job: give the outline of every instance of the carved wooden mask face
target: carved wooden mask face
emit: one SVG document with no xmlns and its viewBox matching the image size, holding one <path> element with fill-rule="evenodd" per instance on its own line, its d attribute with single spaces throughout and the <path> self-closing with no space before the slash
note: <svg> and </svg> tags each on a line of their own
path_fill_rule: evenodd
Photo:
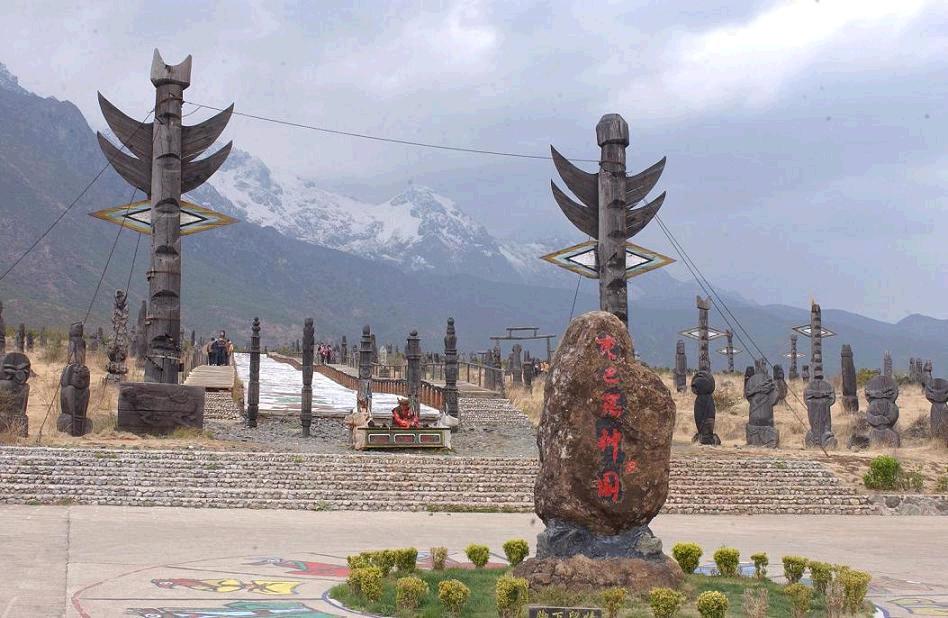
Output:
<svg viewBox="0 0 948 618">
<path fill-rule="evenodd" d="M 31 363 L 28 357 L 24 353 L 15 352 L 6 355 L 3 359 L 2 364 L 3 379 L 12 381 L 19 385 L 26 384 L 30 376 Z"/>
</svg>

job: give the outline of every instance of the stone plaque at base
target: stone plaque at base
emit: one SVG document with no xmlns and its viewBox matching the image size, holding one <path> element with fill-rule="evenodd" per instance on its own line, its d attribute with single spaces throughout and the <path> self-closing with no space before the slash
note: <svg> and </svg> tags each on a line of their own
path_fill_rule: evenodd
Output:
<svg viewBox="0 0 948 618">
<path fill-rule="evenodd" d="M 357 433 L 356 443 L 363 445 L 363 449 L 382 448 L 451 448 L 451 435 L 450 428 L 435 427 L 429 428 L 415 428 L 357 427 L 353 430 Z"/>
<path fill-rule="evenodd" d="M 565 607 L 528 606 L 528 618 L 602 618 L 603 612 L 601 608 Z"/>
<path fill-rule="evenodd" d="M 117 430 L 148 434 L 164 434 L 169 433 L 180 427 L 203 429 L 205 394 L 204 387 L 170 384 L 148 383 L 122 383 L 120 387 L 118 407 Z"/>
</svg>

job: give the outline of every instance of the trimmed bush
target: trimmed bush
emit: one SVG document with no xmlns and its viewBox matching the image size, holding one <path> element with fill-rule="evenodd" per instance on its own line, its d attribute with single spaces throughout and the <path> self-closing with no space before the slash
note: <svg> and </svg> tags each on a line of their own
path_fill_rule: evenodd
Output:
<svg viewBox="0 0 948 618">
<path fill-rule="evenodd" d="M 801 583 L 795 583 L 789 585 L 784 588 L 785 595 L 790 599 L 793 618 L 804 618 L 809 611 L 812 598 L 812 589 Z"/>
<path fill-rule="evenodd" d="M 433 570 L 444 570 L 448 554 L 447 548 L 439 546 L 440 547 L 432 547 L 430 551 L 432 562 L 432 566 Z"/>
<path fill-rule="evenodd" d="M 753 561 L 755 569 L 755 575 L 757 579 L 765 579 L 767 571 L 766 568 L 769 564 L 767 553 L 759 552 L 751 555 L 751 560 Z"/>
<path fill-rule="evenodd" d="M 621 609 L 625 604 L 627 599 L 627 592 L 624 588 L 618 587 L 606 588 L 601 593 L 601 602 L 608 618 L 617 618 Z"/>
<path fill-rule="evenodd" d="M 454 579 L 450 579 L 439 582 L 438 591 L 439 600 L 447 612 L 452 616 L 459 616 L 468 600 L 470 596 L 470 589 L 461 581 Z"/>
<path fill-rule="evenodd" d="M 842 585 L 844 596 L 844 609 L 848 612 L 854 614 L 861 611 L 862 609 L 871 579 L 871 575 L 866 572 L 849 569 L 840 570 L 838 577 Z"/>
<path fill-rule="evenodd" d="M 798 556 L 784 556 L 782 560 L 784 571 L 784 575 L 790 584 L 798 583 L 802 578 L 809 561 L 806 558 Z"/>
<path fill-rule="evenodd" d="M 671 618 L 677 615 L 685 600 L 685 596 L 681 593 L 669 588 L 660 588 L 652 588 L 649 594 L 649 602 L 652 613 L 655 618 Z"/>
<path fill-rule="evenodd" d="M 718 571 L 722 576 L 729 577 L 739 577 L 739 562 L 740 554 L 737 548 L 722 547 L 714 553 L 714 560 L 717 566 Z"/>
<path fill-rule="evenodd" d="M 347 582 L 351 590 L 356 593 L 360 594 L 371 601 L 378 601 L 381 597 L 383 593 L 383 576 L 381 570 L 376 567 L 364 567 L 351 570 Z"/>
<path fill-rule="evenodd" d="M 901 465 L 897 459 L 890 456 L 884 455 L 873 458 L 869 465 L 869 470 L 863 477 L 864 484 L 868 489 L 883 490 L 891 490 L 897 488 L 898 483 L 901 472 Z"/>
<path fill-rule="evenodd" d="M 351 555 L 346 557 L 348 568 L 349 566 L 350 571 L 355 569 L 368 567 L 371 566 L 371 562 L 366 558 L 365 553 L 363 553 L 356 555 Z"/>
<path fill-rule="evenodd" d="M 521 610 L 529 601 L 528 583 L 526 579 L 506 575 L 498 578 L 495 588 L 496 598 L 496 604 L 500 618 L 513 618 L 519 615 Z"/>
<path fill-rule="evenodd" d="M 400 577 L 396 582 L 396 605 L 397 609 L 413 610 L 423 603 L 429 592 L 429 588 L 427 583 L 421 579 L 415 576 Z"/>
<path fill-rule="evenodd" d="M 522 539 L 511 539 L 503 544 L 503 548 L 506 557 L 511 566 L 515 566 L 521 563 L 529 554 L 529 546 L 526 540 Z"/>
<path fill-rule="evenodd" d="M 471 544 L 465 549 L 465 553 L 469 560 L 474 564 L 476 568 L 483 568 L 488 562 L 490 553 L 489 548 L 485 545 Z"/>
<path fill-rule="evenodd" d="M 825 594 L 828 586 L 831 583 L 833 574 L 833 566 L 829 563 L 810 561 L 809 567 L 814 590 L 820 594 Z"/>
<path fill-rule="evenodd" d="M 769 595 L 766 587 L 761 586 L 759 587 L 745 589 L 742 598 L 742 609 L 746 618 L 767 618 L 769 610 Z"/>
<path fill-rule="evenodd" d="M 728 610 L 729 604 L 728 600 L 725 594 L 719 591 L 707 591 L 700 594 L 697 599 L 696 604 L 699 614 L 704 618 L 725 618 Z"/>
<path fill-rule="evenodd" d="M 394 561 L 399 573 L 410 573 L 416 570 L 418 550 L 414 548 L 404 548 L 402 549 L 394 550 Z"/>
<path fill-rule="evenodd" d="M 673 546 L 672 551 L 673 556 L 685 574 L 692 574 L 698 566 L 703 552 L 700 546 L 694 543 L 678 543 Z"/>
</svg>

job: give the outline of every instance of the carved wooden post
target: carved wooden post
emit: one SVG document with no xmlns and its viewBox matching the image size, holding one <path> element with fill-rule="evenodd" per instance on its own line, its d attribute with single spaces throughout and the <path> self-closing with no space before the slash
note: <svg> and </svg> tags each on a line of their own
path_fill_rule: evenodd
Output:
<svg viewBox="0 0 948 618">
<path fill-rule="evenodd" d="M 259 385 L 260 363 L 260 321 L 258 317 L 255 317 L 252 323 L 252 328 L 250 344 L 250 358 L 247 412 L 247 425 L 252 428 L 257 427 L 257 419 L 259 408 Z"/>
<path fill-rule="evenodd" d="M 795 334 L 790 334 L 790 356 L 789 379 L 794 380 L 799 378 L 797 367 L 797 342 L 798 336 Z"/>
<path fill-rule="evenodd" d="M 821 310 L 818 304 L 812 302 L 811 309 L 810 331 L 811 335 L 811 363 L 809 369 L 811 379 L 804 390 L 804 400 L 807 406 L 810 429 L 806 435 L 805 440 L 805 446 L 818 446 L 823 449 L 836 447 L 837 442 L 832 430 L 831 407 L 835 401 L 835 392 L 832 384 L 824 379 L 822 360 L 822 331 Z"/>
<path fill-rule="evenodd" d="M 727 343 L 727 360 L 728 366 L 727 373 L 734 373 L 734 359 L 733 336 L 733 332 L 728 328 L 725 332 Z"/>
<path fill-rule="evenodd" d="M 196 160 L 218 137 L 228 122 L 233 106 L 197 126 L 183 127 L 181 121 L 183 91 L 190 85 L 191 57 L 176 65 L 166 65 L 156 48 L 149 77 L 156 89 L 155 122 L 146 124 L 125 115 L 100 95 L 99 102 L 106 120 L 116 136 L 135 156 L 126 155 L 99 133 L 99 143 L 107 159 L 124 179 L 150 197 L 151 255 L 147 278 L 149 283 L 148 328 L 148 351 L 145 367 L 145 382 L 177 384 L 181 342 L 180 331 L 181 309 L 181 253 L 180 230 L 181 195 L 202 185 L 223 163 L 230 151 L 230 143 L 211 156 Z"/>
<path fill-rule="evenodd" d="M 137 317 L 136 328 L 136 336 L 132 343 L 135 355 L 141 363 L 148 352 L 147 319 L 147 302 L 142 299 Z"/>
<path fill-rule="evenodd" d="M 687 359 L 685 351 L 685 342 L 679 339 L 676 344 L 675 368 L 674 375 L 674 379 L 677 392 L 682 393 L 686 391 L 687 387 Z"/>
<path fill-rule="evenodd" d="M 6 337 L 5 322 L 2 316 L 3 306 L 0 302 L 0 354 L 6 353 Z"/>
<path fill-rule="evenodd" d="M 375 334 L 371 334 L 371 353 L 372 351 L 371 362 L 376 365 L 379 361 L 379 350 L 376 339 Z"/>
<path fill-rule="evenodd" d="M 698 370 L 711 372 L 711 364 L 709 352 L 709 322 L 708 318 L 710 306 L 709 299 L 703 299 L 699 296 L 696 300 L 696 304 L 699 311 L 699 318 L 698 322 L 699 330 L 699 345 Z"/>
<path fill-rule="evenodd" d="M 345 335 L 342 336 L 340 355 L 339 363 L 344 365 L 348 365 L 348 346 L 347 339 Z"/>
<path fill-rule="evenodd" d="M 16 351 L 21 353 L 25 352 L 26 327 L 24 323 L 20 323 L 19 327 L 16 334 Z"/>
<path fill-rule="evenodd" d="M 893 366 L 891 354 L 889 351 L 885 351 L 883 361 L 883 377 L 893 378 Z"/>
<path fill-rule="evenodd" d="M 720 439 L 714 431 L 716 412 L 713 396 L 716 386 L 711 367 L 709 351 L 709 335 L 708 314 L 710 307 L 710 299 L 702 299 L 699 295 L 696 299 L 696 304 L 699 311 L 699 346 L 698 369 L 692 377 L 691 388 L 696 397 L 694 405 L 694 416 L 697 432 L 693 440 L 705 445 L 721 444 Z"/>
<path fill-rule="evenodd" d="M 304 323 L 303 338 L 301 343 L 302 351 L 302 373 L 303 380 L 301 406 L 301 417 L 302 433 L 303 437 L 309 437 L 312 420 L 312 385 L 315 341 L 314 322 L 312 318 L 306 318 Z"/>
<path fill-rule="evenodd" d="M 842 399 L 843 409 L 848 412 L 855 413 L 859 411 L 859 402 L 857 394 L 857 389 L 856 372 L 854 364 L 852 348 L 849 344 L 843 344 L 841 352 Z"/>
<path fill-rule="evenodd" d="M 416 330 L 412 330 L 407 339 L 405 354 L 407 362 L 406 379 L 407 383 L 408 397 L 412 411 L 416 418 L 420 418 L 420 401 L 419 397 L 421 382 L 421 360 L 422 356 L 418 334 Z"/>
<path fill-rule="evenodd" d="M 361 415 L 369 421 L 372 419 L 372 359 L 373 351 L 372 338 L 370 334 L 370 328 L 367 324 L 363 328 L 358 357 L 359 365 L 359 369 L 358 373 L 359 381 L 357 395 L 357 413 Z"/>
<path fill-rule="evenodd" d="M 512 382 L 515 384 L 522 384 L 522 357 L 523 349 L 520 344 L 515 344 L 512 346 L 511 359 L 511 368 Z"/>
<path fill-rule="evenodd" d="M 447 322 L 446 334 L 444 338 L 444 355 L 445 359 L 444 372 L 445 385 L 444 391 L 445 414 L 459 419 L 459 396 L 457 383 L 459 376 L 459 371 L 457 339 L 454 320 L 452 316 Z"/>
</svg>

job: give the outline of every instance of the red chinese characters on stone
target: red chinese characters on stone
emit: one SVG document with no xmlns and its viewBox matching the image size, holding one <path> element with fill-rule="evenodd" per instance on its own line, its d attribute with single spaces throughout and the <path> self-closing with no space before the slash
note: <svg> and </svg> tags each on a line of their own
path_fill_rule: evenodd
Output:
<svg viewBox="0 0 948 618">
<path fill-rule="evenodd" d="M 631 460 L 625 463 L 625 472 L 629 474 L 633 473 L 637 470 L 638 466 L 636 460 Z"/>
<path fill-rule="evenodd" d="M 600 451 L 604 453 L 608 449 L 612 449 L 612 459 L 614 466 L 617 462 L 621 451 L 622 434 L 616 429 L 602 429 L 597 440 L 597 446 Z"/>
<path fill-rule="evenodd" d="M 597 493 L 599 498 L 610 499 L 614 502 L 618 502 L 621 489 L 621 484 L 619 476 L 614 470 L 604 470 L 597 481 Z"/>
<path fill-rule="evenodd" d="M 599 349 L 600 354 L 613 361 L 617 359 L 617 357 L 613 350 L 614 350 L 616 343 L 615 339 L 610 335 L 603 335 L 601 336 L 597 336 L 595 341 Z"/>
<path fill-rule="evenodd" d="M 603 394 L 601 411 L 603 416 L 617 419 L 622 416 L 624 409 L 623 397 L 621 392 L 607 392 Z"/>
<path fill-rule="evenodd" d="M 603 375 L 603 382 L 607 385 L 612 386 L 616 386 L 620 383 L 620 379 L 618 376 L 618 372 L 616 368 L 612 366 L 605 368 Z"/>
</svg>

